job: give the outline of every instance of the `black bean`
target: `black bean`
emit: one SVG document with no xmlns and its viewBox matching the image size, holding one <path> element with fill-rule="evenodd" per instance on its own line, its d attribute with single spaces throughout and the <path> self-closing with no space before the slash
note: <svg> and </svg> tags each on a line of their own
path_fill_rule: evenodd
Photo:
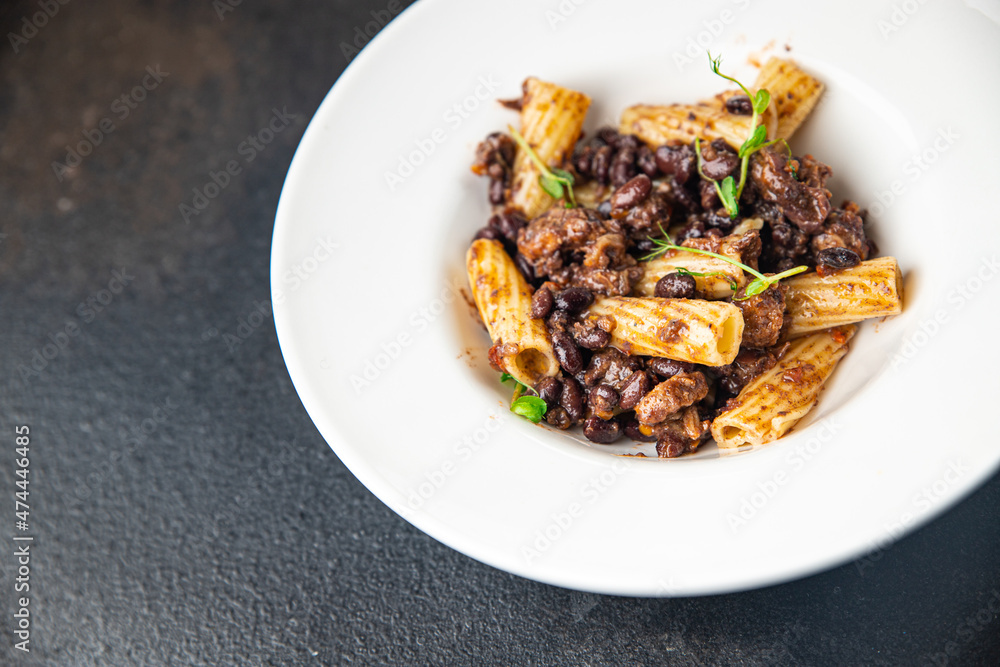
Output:
<svg viewBox="0 0 1000 667">
<path fill-rule="evenodd" d="M 538 382 L 535 388 L 540 398 L 550 407 L 558 405 L 562 389 L 562 384 L 557 378 L 551 377 L 547 377 Z"/>
<path fill-rule="evenodd" d="M 705 228 L 704 221 L 697 219 L 690 224 L 684 227 L 679 233 L 675 235 L 675 244 L 682 244 L 684 240 L 691 238 L 700 238 L 704 236 Z"/>
<path fill-rule="evenodd" d="M 620 150 L 627 150 L 638 151 L 643 144 L 641 140 L 636 135 L 623 135 L 619 134 L 616 148 Z"/>
<path fill-rule="evenodd" d="M 563 430 L 567 429 L 572 425 L 572 421 L 565 409 L 559 406 L 556 406 L 548 409 L 545 415 L 546 422 L 550 425 Z"/>
<path fill-rule="evenodd" d="M 599 327 L 594 327 L 583 329 L 579 331 L 574 331 L 574 340 L 579 346 L 589 350 L 597 350 L 606 347 L 610 341 L 610 334 Z"/>
<path fill-rule="evenodd" d="M 635 164 L 636 152 L 630 149 L 622 149 L 614 157 L 609 172 L 609 176 L 612 184 L 616 187 L 620 187 L 630 180 L 635 175 L 637 170 Z"/>
<path fill-rule="evenodd" d="M 725 106 L 728 112 L 737 115 L 752 115 L 753 111 L 753 106 L 749 97 L 743 94 L 733 96 L 726 100 Z"/>
<path fill-rule="evenodd" d="M 639 174 L 617 189 L 612 195 L 610 199 L 612 209 L 622 211 L 629 209 L 640 204 L 648 198 L 652 188 L 652 184 L 650 178 L 644 174 Z"/>
<path fill-rule="evenodd" d="M 703 149 L 703 158 L 702 171 L 705 177 L 712 180 L 720 181 L 732 174 L 740 162 L 738 154 L 734 151 L 722 140 L 714 140 L 709 147 Z"/>
<path fill-rule="evenodd" d="M 595 416 L 591 416 L 585 422 L 583 428 L 584 435 L 591 441 L 601 444 L 610 444 L 617 440 L 621 435 L 621 424 L 616 420 L 605 420 Z"/>
<path fill-rule="evenodd" d="M 610 200 L 605 200 L 600 203 L 597 208 L 597 212 L 605 219 L 609 218 L 611 214 L 612 206 Z"/>
<path fill-rule="evenodd" d="M 613 154 L 613 149 L 609 146 L 604 146 L 597 150 L 592 161 L 592 174 L 593 178 L 603 185 L 609 184 L 609 171 Z"/>
<path fill-rule="evenodd" d="M 673 458 L 682 455 L 687 449 L 688 443 L 678 435 L 672 432 L 667 431 L 658 438 L 656 448 L 657 453 L 660 458 Z"/>
<path fill-rule="evenodd" d="M 580 312 L 589 306 L 593 303 L 594 298 L 592 293 L 588 289 L 581 287 L 573 287 L 560 291 L 554 298 L 555 308 L 573 314 Z"/>
<path fill-rule="evenodd" d="M 704 210 L 713 210 L 722 206 L 721 200 L 719 198 L 714 184 L 710 181 L 702 179 L 698 181 L 698 185 L 701 205 Z"/>
<path fill-rule="evenodd" d="M 489 221 L 489 225 L 497 230 L 507 239 L 516 244 L 519 230 L 526 226 L 527 222 L 523 217 L 516 213 L 510 212 L 505 212 L 491 217 Z"/>
<path fill-rule="evenodd" d="M 533 283 L 535 280 L 535 275 L 533 267 L 529 260 L 519 253 L 514 256 L 515 264 L 525 278 L 529 283 Z"/>
<path fill-rule="evenodd" d="M 653 382 L 649 374 L 645 371 L 636 371 L 630 377 L 621 390 L 619 405 L 623 410 L 629 410 L 635 407 L 639 402 L 653 387 Z"/>
<path fill-rule="evenodd" d="M 560 364 L 565 371 L 571 374 L 579 372 L 583 367 L 583 361 L 582 356 L 578 348 L 569 335 L 561 332 L 557 332 L 552 335 L 553 349 Z"/>
<path fill-rule="evenodd" d="M 638 442 L 654 442 L 657 436 L 644 434 L 640 429 L 640 424 L 635 415 L 630 413 L 628 417 L 620 418 L 623 424 L 622 430 L 625 436 Z"/>
<path fill-rule="evenodd" d="M 637 155 L 636 162 L 641 171 L 646 174 L 649 178 L 653 178 L 660 174 L 653 151 L 647 145 L 642 145 L 639 149 Z"/>
<path fill-rule="evenodd" d="M 553 296 L 550 290 L 546 287 L 542 287 L 533 293 L 531 304 L 530 317 L 534 319 L 543 318 L 547 317 L 552 310 L 554 302 Z"/>
<path fill-rule="evenodd" d="M 476 234 L 474 238 L 475 239 L 503 240 L 503 236 L 499 231 L 492 227 L 482 227 Z"/>
<path fill-rule="evenodd" d="M 584 399 L 584 395 L 580 384 L 574 379 L 570 377 L 564 377 L 563 384 L 559 403 L 565 410 L 571 419 L 575 422 L 581 421 L 585 417 Z"/>
<path fill-rule="evenodd" d="M 488 197 L 491 204 L 498 205 L 503 204 L 505 200 L 505 185 L 503 180 L 492 178 L 489 183 L 488 193 Z"/>
<path fill-rule="evenodd" d="M 673 176 L 679 185 L 685 184 L 695 172 L 695 156 L 691 146 L 686 145 L 682 146 L 661 146 L 657 148 L 654 154 L 657 166 L 663 174 Z"/>
<path fill-rule="evenodd" d="M 592 165 L 592 160 L 595 152 L 593 148 L 589 146 L 585 146 L 584 148 L 574 155 L 573 160 L 574 165 L 578 174 L 584 175 L 588 175 L 591 173 Z"/>
<path fill-rule="evenodd" d="M 596 136 L 605 144 L 613 148 L 617 148 L 620 137 L 619 133 L 614 128 L 608 127 L 603 127 L 598 130 Z"/>
<path fill-rule="evenodd" d="M 708 227 L 717 229 L 723 233 L 723 235 L 728 234 L 737 223 L 726 214 L 724 210 L 721 210 L 721 216 L 718 209 L 707 211 L 702 217 L 705 223 Z"/>
<path fill-rule="evenodd" d="M 634 246 L 632 246 L 635 251 L 637 257 L 642 257 L 648 254 L 652 251 L 656 249 L 656 245 L 652 239 L 645 238 L 647 239 L 640 239 L 636 241 Z"/>
<path fill-rule="evenodd" d="M 857 253 L 847 248 L 837 247 L 831 247 L 819 251 L 816 255 L 816 263 L 832 270 L 840 270 L 853 267 L 859 264 L 862 261 Z"/>
<path fill-rule="evenodd" d="M 695 294 L 696 282 L 692 276 L 674 272 L 665 275 L 658 280 L 655 286 L 654 296 L 661 298 L 693 298 Z"/>
<path fill-rule="evenodd" d="M 601 383 L 592 388 L 588 395 L 588 402 L 593 412 L 600 413 L 610 413 L 619 402 L 620 396 L 617 390 L 609 384 Z"/>
<path fill-rule="evenodd" d="M 652 357 L 647 359 L 646 367 L 651 370 L 664 379 L 669 378 L 680 373 L 691 373 L 694 369 L 694 365 L 690 363 L 661 357 Z"/>
<path fill-rule="evenodd" d="M 739 157 L 734 153 L 730 153 L 726 152 L 721 154 L 713 160 L 707 160 L 703 162 L 703 172 L 706 178 L 713 180 L 720 181 L 733 173 L 739 164 Z"/>
</svg>

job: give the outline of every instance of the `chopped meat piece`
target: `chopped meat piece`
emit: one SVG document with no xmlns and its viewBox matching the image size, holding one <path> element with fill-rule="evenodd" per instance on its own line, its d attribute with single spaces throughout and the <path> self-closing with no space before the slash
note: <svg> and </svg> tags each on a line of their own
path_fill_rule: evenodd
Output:
<svg viewBox="0 0 1000 667">
<path fill-rule="evenodd" d="M 682 408 L 693 404 L 705 397 L 708 392 L 708 385 L 704 375 L 698 371 L 691 373 L 684 373 L 676 375 L 658 384 L 636 405 L 635 410 L 637 417 L 642 424 L 657 424 Z"/>
<path fill-rule="evenodd" d="M 660 236 L 660 229 L 666 229 L 669 225 L 669 221 L 672 211 L 672 207 L 666 196 L 659 192 L 653 192 L 640 204 L 629 209 L 626 215 L 621 220 L 629 237 L 634 240 L 642 240 L 654 237 Z"/>
<path fill-rule="evenodd" d="M 615 348 L 608 348 L 594 354 L 586 371 L 584 379 L 587 386 L 593 386 L 600 382 L 610 385 L 620 391 L 634 372 L 641 369 L 641 361 L 636 357 L 627 355 Z"/>
<path fill-rule="evenodd" d="M 634 257 L 626 253 L 627 239 L 622 226 L 616 220 L 605 220 L 595 211 L 579 208 L 552 208 L 532 221 L 518 232 L 518 252 L 532 268 L 536 277 L 540 279 L 547 278 L 562 288 L 574 286 L 584 287 L 600 294 L 614 296 L 628 294 L 643 274 Z"/>
<path fill-rule="evenodd" d="M 657 443 L 656 449 L 659 458 L 673 458 L 688 452 L 693 452 L 706 437 L 710 428 L 710 420 L 702 420 L 696 407 L 691 406 L 670 416 L 666 420 L 651 426 L 640 425 L 641 433 L 650 438 L 655 438 Z"/>
<path fill-rule="evenodd" d="M 764 349 L 748 349 L 742 349 L 732 363 L 715 369 L 721 374 L 720 387 L 725 391 L 727 396 L 736 396 L 748 384 L 755 378 L 775 366 L 778 360 L 778 356 L 774 350 Z"/>
<path fill-rule="evenodd" d="M 780 334 L 784 318 L 786 285 L 778 283 L 770 287 L 761 293 L 745 299 L 741 298 L 745 295 L 745 287 L 738 291 L 732 302 L 736 306 L 742 311 L 744 322 L 744 329 L 741 347 L 760 348 L 773 346 L 777 341 Z"/>
<path fill-rule="evenodd" d="M 832 169 L 827 165 L 815 159 L 810 153 L 797 159 L 798 165 L 796 170 L 796 174 L 799 181 L 810 187 L 817 188 L 825 188 L 826 181 L 832 176 Z"/>
<path fill-rule="evenodd" d="M 812 187 L 796 180 L 792 173 L 786 156 L 781 152 L 765 149 L 753 154 L 750 161 L 750 179 L 762 199 L 779 205 L 784 216 L 802 231 L 809 234 L 813 234 L 819 231 L 831 208 L 828 192 L 820 187 Z"/>
<path fill-rule="evenodd" d="M 803 263 L 808 254 L 810 237 L 792 225 L 783 223 L 771 223 L 771 235 L 772 245 L 770 254 L 774 272 L 780 272 Z"/>
<path fill-rule="evenodd" d="M 819 231 L 811 240 L 811 248 L 814 255 L 827 248 L 846 248 L 856 253 L 862 261 L 868 258 L 868 245 L 858 205 L 852 202 L 845 202 L 842 208 L 832 210 Z"/>
<path fill-rule="evenodd" d="M 722 237 L 708 236 L 703 236 L 685 239 L 680 245 L 691 248 L 718 253 L 720 249 Z"/>
<path fill-rule="evenodd" d="M 723 206 L 718 194 L 715 185 L 709 181 L 703 179 L 698 181 L 699 194 L 701 207 L 706 211 L 712 211 Z"/>
<path fill-rule="evenodd" d="M 751 230 L 740 235 L 728 235 L 721 240 L 719 253 L 725 255 L 739 257 L 741 262 L 753 268 L 757 268 L 758 259 L 761 253 L 762 245 L 759 232 L 755 230 Z"/>
<path fill-rule="evenodd" d="M 516 147 L 514 140 L 507 134 L 496 132 L 489 135 L 477 147 L 475 159 L 471 169 L 478 175 L 487 175 L 490 179 L 489 198 L 491 203 L 497 205 L 503 204 L 508 199 Z"/>
</svg>

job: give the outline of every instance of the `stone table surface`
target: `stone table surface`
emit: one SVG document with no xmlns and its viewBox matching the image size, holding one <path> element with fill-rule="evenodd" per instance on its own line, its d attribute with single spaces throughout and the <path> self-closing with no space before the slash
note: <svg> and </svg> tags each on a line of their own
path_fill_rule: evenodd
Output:
<svg viewBox="0 0 1000 667">
<path fill-rule="evenodd" d="M 315 430 L 287 375 L 270 316 L 252 314 L 269 300 L 269 254 L 274 213 L 286 170 L 311 115 L 349 61 L 338 45 L 355 39 L 358 28 L 400 6 L 386 1 L 140 0 L 4 2 L 0 15 L 0 251 L 0 472 L 6 531 L 14 531 L 15 426 L 30 426 L 30 653 L 17 650 L 16 544 L 7 537 L 0 561 L 2 665 L 469 665 L 1000 665 L 1000 479 L 995 477 L 947 513 L 875 556 L 794 582 L 742 593 L 683 599 L 634 599 L 576 592 L 528 581 L 471 560 L 426 536 L 384 506 L 352 476 Z M 287 108 L 295 116 L 202 210 L 185 222 L 179 210 L 275 113 Z M 236 346 L 223 341 L 251 317 Z"/>
</svg>

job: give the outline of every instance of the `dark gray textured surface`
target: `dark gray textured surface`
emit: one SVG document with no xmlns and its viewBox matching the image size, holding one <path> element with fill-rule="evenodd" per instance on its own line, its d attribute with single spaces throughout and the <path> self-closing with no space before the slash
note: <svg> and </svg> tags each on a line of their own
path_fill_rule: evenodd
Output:
<svg viewBox="0 0 1000 667">
<path fill-rule="evenodd" d="M 64 5 L 16 54 L 8 38 L 0 47 L 0 381 L 0 488 L 3 534 L 13 533 L 13 426 L 31 426 L 31 653 L 14 650 L 14 543 L 5 538 L 0 565 L 2 665 L 487 664 L 695 665 L 1000 664 L 1000 623 L 989 602 L 1000 599 L 1000 479 L 995 478 L 950 512 L 882 553 L 881 557 L 761 591 L 694 599 L 642 600 L 584 594 L 529 582 L 479 564 L 427 538 L 382 505 L 355 480 L 317 434 L 286 375 L 270 318 L 253 316 L 256 302 L 268 299 L 269 249 L 274 212 L 287 166 L 305 125 L 347 62 L 337 46 L 388 2 L 243 2 L 221 19 L 210 2 L 74 2 Z M 188 225 L 178 211 L 273 113 L 284 108 L 298 117 Z M 106 116 L 115 128 L 61 183 L 50 166 Z M 158 64 L 169 75 L 122 119 L 111 105 Z M 71 323 L 79 329 L 38 373 L 28 373 L 34 356 Z M 8 3 L 0 15 L 4 36 L 40 9 L 36 2 Z M 133 277 L 118 294 L 104 293 L 115 269 Z M 90 313 L 90 297 L 111 302 Z M 240 336 L 240 346 L 226 346 L 224 334 Z"/>
</svg>

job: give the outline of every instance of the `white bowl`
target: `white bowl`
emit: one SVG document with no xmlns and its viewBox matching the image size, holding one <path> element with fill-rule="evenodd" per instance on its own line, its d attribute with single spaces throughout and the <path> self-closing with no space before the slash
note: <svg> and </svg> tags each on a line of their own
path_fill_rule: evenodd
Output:
<svg viewBox="0 0 1000 667">
<path fill-rule="evenodd" d="M 272 253 L 272 292 L 277 333 L 291 378 L 317 428 L 350 470 L 384 503 L 431 536 L 483 562 L 538 581 L 595 592 L 637 595 L 694 595 L 747 589 L 814 573 L 883 546 L 948 508 L 994 472 L 1000 460 L 990 417 L 996 398 L 1000 234 L 994 194 L 1000 186 L 996 86 L 1000 57 L 995 25 L 976 9 L 934 4 L 877 5 L 866 2 L 661 3 L 653 0 L 471 3 L 454 0 L 421 0 L 376 36 L 341 77 L 313 118 L 291 165 L 277 214 Z M 531 74 L 584 91 L 594 99 L 586 129 L 612 123 L 627 104 L 692 101 L 726 88 L 709 70 L 703 46 L 724 57 L 724 70 L 752 83 L 758 62 L 770 54 L 792 57 L 827 84 L 826 96 L 792 142 L 797 153 L 810 152 L 834 168 L 831 190 L 872 210 L 870 229 L 883 254 L 897 256 L 905 277 L 905 311 L 890 321 L 865 324 L 814 410 L 789 436 L 756 451 L 721 457 L 713 445 L 678 460 L 622 458 L 634 445 L 605 447 L 519 419 L 507 411 L 508 392 L 485 361 L 488 339 L 468 306 L 463 252 L 489 214 L 483 182 L 468 171 L 477 141 L 517 118 L 493 100 L 518 96 L 522 79 Z"/>
</svg>

